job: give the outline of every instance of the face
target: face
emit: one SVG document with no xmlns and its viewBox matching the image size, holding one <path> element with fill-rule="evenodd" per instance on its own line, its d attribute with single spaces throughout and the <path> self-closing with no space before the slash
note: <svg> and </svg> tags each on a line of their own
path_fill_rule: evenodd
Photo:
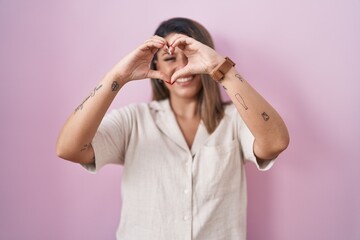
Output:
<svg viewBox="0 0 360 240">
<path fill-rule="evenodd" d="M 177 81 L 172 85 L 165 83 L 165 85 L 168 89 L 170 93 L 170 97 L 173 99 L 179 98 L 182 99 L 197 99 L 198 94 L 202 88 L 202 85 L 200 75 L 190 75 L 183 78 L 177 79 Z M 171 76 L 176 71 L 184 67 L 187 63 L 187 58 L 184 54 L 180 48 L 176 48 L 173 54 L 169 56 L 168 52 L 162 49 L 158 51 L 157 56 L 156 68 L 169 76 Z M 169 40 L 173 34 L 169 34 L 165 39 L 169 41 Z"/>
</svg>

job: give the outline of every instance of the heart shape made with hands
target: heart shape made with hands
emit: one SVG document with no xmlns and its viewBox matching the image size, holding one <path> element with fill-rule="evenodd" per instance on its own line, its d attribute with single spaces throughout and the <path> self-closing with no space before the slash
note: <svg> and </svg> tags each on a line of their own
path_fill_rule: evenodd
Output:
<svg viewBox="0 0 360 240">
<path fill-rule="evenodd" d="M 173 76 L 175 75 L 176 76 L 179 70 L 181 71 L 185 69 L 186 71 L 186 68 L 189 68 L 188 64 L 184 66 L 184 67 L 177 70 L 170 76 L 168 77 L 170 77 L 170 81 L 167 81 L 163 80 L 167 83 L 171 84 L 171 85 L 175 83 L 177 79 L 181 77 L 182 76 L 174 78 Z M 171 49 L 171 48 L 168 44 L 164 46 L 166 50 L 166 51 L 169 55 L 173 55 L 175 50 L 175 48 Z M 184 71 L 183 74 L 180 75 L 184 75 Z M 191 75 L 193 75 L 192 73 Z M 186 72 L 185 73 L 186 75 Z"/>
<path fill-rule="evenodd" d="M 180 68 L 177 69 L 170 77 L 170 84 L 174 84 L 177 80 L 177 79 L 187 77 L 191 75 L 198 74 L 191 71 L 196 67 L 191 65 L 194 63 L 189 61 L 184 67 Z M 175 48 L 171 46 L 165 45 L 165 48 L 167 52 L 169 55 L 173 55 L 175 50 Z M 184 53 L 187 58 L 189 56 L 186 56 L 186 53 Z M 180 49 L 182 50 L 181 47 Z"/>
<path fill-rule="evenodd" d="M 194 39 L 190 37 L 180 34 L 176 34 L 167 39 L 166 40 L 166 44 L 162 47 L 169 55 L 173 55 L 175 53 L 175 49 L 179 49 L 187 58 L 187 64 L 181 68 L 176 69 L 176 71 L 170 77 L 170 83 L 173 84 L 177 79 L 197 74 L 205 74 L 210 72 L 208 68 L 212 68 L 215 59 L 217 59 L 219 55 L 213 49 Z"/>
</svg>

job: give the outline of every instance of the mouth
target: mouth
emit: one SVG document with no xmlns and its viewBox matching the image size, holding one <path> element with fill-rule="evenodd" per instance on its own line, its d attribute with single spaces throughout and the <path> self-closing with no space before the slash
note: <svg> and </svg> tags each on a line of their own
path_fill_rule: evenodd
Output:
<svg viewBox="0 0 360 240">
<path fill-rule="evenodd" d="M 189 76 L 191 77 L 181 78 L 177 79 L 176 82 L 179 86 L 180 85 L 184 86 L 190 84 L 194 77 L 195 76 Z"/>
</svg>

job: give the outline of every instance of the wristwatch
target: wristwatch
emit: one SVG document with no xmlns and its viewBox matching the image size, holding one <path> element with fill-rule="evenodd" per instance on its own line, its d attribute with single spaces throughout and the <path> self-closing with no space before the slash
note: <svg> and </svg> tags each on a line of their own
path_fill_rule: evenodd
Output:
<svg viewBox="0 0 360 240">
<path fill-rule="evenodd" d="M 210 74 L 210 75 L 213 79 L 217 81 L 221 81 L 224 77 L 227 72 L 233 67 L 236 65 L 229 57 L 225 57 L 224 61 L 217 66 Z"/>
</svg>

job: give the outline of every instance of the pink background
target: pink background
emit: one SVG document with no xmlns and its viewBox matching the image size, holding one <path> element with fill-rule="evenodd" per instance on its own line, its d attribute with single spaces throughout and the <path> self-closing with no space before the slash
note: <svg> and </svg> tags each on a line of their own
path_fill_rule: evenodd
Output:
<svg viewBox="0 0 360 240">
<path fill-rule="evenodd" d="M 58 159 L 55 155 L 55 144 L 58 132 L 68 116 L 115 62 L 151 36 L 160 21 L 177 15 L 193 18 L 204 24 L 213 35 L 218 51 L 236 61 L 238 69 L 258 91 L 274 105 L 287 123 L 291 136 L 290 148 L 279 158 L 272 171 L 260 173 L 251 165 L 247 166 L 249 190 L 248 235 L 250 240 L 301 240 L 305 239 L 350 240 L 360 239 L 359 145 L 360 141 L 360 69 L 360 0 L 310 0 L 300 1 L 278 0 L 199 1 L 182 0 L 177 4 L 171 1 L 90 1 L 0 0 L 0 111 L 1 115 L 0 220 L 0 239 L 48 239 L 59 240 L 82 239 L 114 239 L 120 211 L 120 189 L 121 167 L 107 166 L 97 175 L 88 174 L 78 165 Z M 150 97 L 149 80 L 130 83 L 124 88 L 111 107 L 117 107 L 134 102 L 148 101 Z"/>
</svg>

